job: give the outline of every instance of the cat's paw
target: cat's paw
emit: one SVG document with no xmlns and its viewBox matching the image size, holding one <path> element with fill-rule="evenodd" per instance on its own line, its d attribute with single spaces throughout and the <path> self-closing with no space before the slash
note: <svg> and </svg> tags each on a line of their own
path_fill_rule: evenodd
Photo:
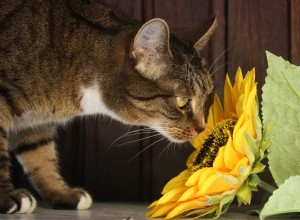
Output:
<svg viewBox="0 0 300 220">
<path fill-rule="evenodd" d="M 58 209 L 79 209 L 77 210 L 88 209 L 92 204 L 92 199 L 90 195 L 84 190 L 79 188 L 73 188 L 72 189 L 68 189 L 68 190 L 63 192 L 52 194 L 52 198 L 50 198 L 50 204 L 51 204 L 53 208 Z"/>
<path fill-rule="evenodd" d="M 4 193 L 0 192 L 0 213 L 4 214 L 19 213 L 32 213 L 36 207 L 36 203 L 37 204 L 35 199 L 27 190 L 23 189 L 17 189 L 10 192 L 6 193 Z"/>
</svg>

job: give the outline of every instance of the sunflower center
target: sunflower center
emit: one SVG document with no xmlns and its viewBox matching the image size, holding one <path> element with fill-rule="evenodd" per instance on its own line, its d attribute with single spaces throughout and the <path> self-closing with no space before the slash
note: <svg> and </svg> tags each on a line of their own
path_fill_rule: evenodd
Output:
<svg viewBox="0 0 300 220">
<path fill-rule="evenodd" d="M 195 171 L 205 167 L 212 167 L 214 161 L 216 157 L 220 147 L 224 146 L 227 142 L 230 134 L 231 138 L 233 133 L 233 132 L 235 124 L 236 124 L 236 120 L 231 119 L 227 119 L 218 123 L 204 141 L 201 149 L 197 150 L 197 152 L 193 155 L 195 155 L 188 167 L 190 170 Z"/>
</svg>

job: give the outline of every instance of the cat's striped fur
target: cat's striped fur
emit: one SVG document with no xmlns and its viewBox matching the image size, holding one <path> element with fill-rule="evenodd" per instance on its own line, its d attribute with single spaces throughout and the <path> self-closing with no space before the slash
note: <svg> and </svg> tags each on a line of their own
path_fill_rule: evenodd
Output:
<svg viewBox="0 0 300 220">
<path fill-rule="evenodd" d="M 76 116 L 91 114 L 105 114 L 127 123 L 145 125 L 156 129 L 174 141 L 181 142 L 195 137 L 205 126 L 205 103 L 213 88 L 212 78 L 203 66 L 199 51 L 206 42 L 212 31 L 214 25 L 208 30 L 207 34 L 192 46 L 181 41 L 174 34 L 170 34 L 167 24 L 162 19 L 154 19 L 142 26 L 136 21 L 96 0 L 1 0 L 0 5 L 0 213 L 28 213 L 33 211 L 36 205 L 34 197 L 25 189 L 16 189 L 12 184 L 9 171 L 10 163 L 9 150 L 16 155 L 26 174 L 37 191 L 55 208 L 86 209 L 91 205 L 92 200 L 88 193 L 78 188 L 70 188 L 59 174 L 55 145 L 56 126 Z M 179 106 L 176 101 L 178 97 L 187 102 Z"/>
</svg>

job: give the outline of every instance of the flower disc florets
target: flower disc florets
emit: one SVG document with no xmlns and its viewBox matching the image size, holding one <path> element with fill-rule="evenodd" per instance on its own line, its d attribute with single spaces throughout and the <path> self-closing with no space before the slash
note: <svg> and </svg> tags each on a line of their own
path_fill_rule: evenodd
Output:
<svg viewBox="0 0 300 220">
<path fill-rule="evenodd" d="M 191 163 L 187 164 L 188 168 L 192 171 L 195 171 L 205 167 L 212 167 L 214 161 L 216 157 L 220 147 L 224 146 L 227 142 L 229 137 L 231 137 L 232 139 L 233 131 L 234 127 L 236 123 L 236 120 L 230 119 L 225 119 L 217 124 L 213 129 L 211 132 L 204 141 L 201 149 L 196 150 L 194 154 L 192 155 L 195 157 L 191 159 Z"/>
</svg>

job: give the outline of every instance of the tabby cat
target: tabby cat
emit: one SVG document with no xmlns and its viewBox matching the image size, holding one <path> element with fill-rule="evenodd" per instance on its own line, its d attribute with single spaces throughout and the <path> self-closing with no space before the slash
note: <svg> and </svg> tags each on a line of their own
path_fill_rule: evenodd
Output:
<svg viewBox="0 0 300 220">
<path fill-rule="evenodd" d="M 9 152 L 14 153 L 34 187 L 54 208 L 77 209 L 86 209 L 91 206 L 92 200 L 89 194 L 82 189 L 69 187 L 59 174 L 55 143 L 56 127 L 77 116 L 96 114 L 104 114 L 125 123 L 147 126 L 156 129 L 172 141 L 181 142 L 194 138 L 205 126 L 205 105 L 207 98 L 213 91 L 213 79 L 204 66 L 200 51 L 212 33 L 216 22 L 211 22 L 204 35 L 192 44 L 169 32 L 168 26 L 164 20 L 156 18 L 142 25 L 138 22 L 97 0 L 1 0 L 0 5 L 0 177 L 0 213 L 31 213 L 36 207 L 36 199 L 26 189 L 16 189 L 11 182 Z"/>
</svg>

